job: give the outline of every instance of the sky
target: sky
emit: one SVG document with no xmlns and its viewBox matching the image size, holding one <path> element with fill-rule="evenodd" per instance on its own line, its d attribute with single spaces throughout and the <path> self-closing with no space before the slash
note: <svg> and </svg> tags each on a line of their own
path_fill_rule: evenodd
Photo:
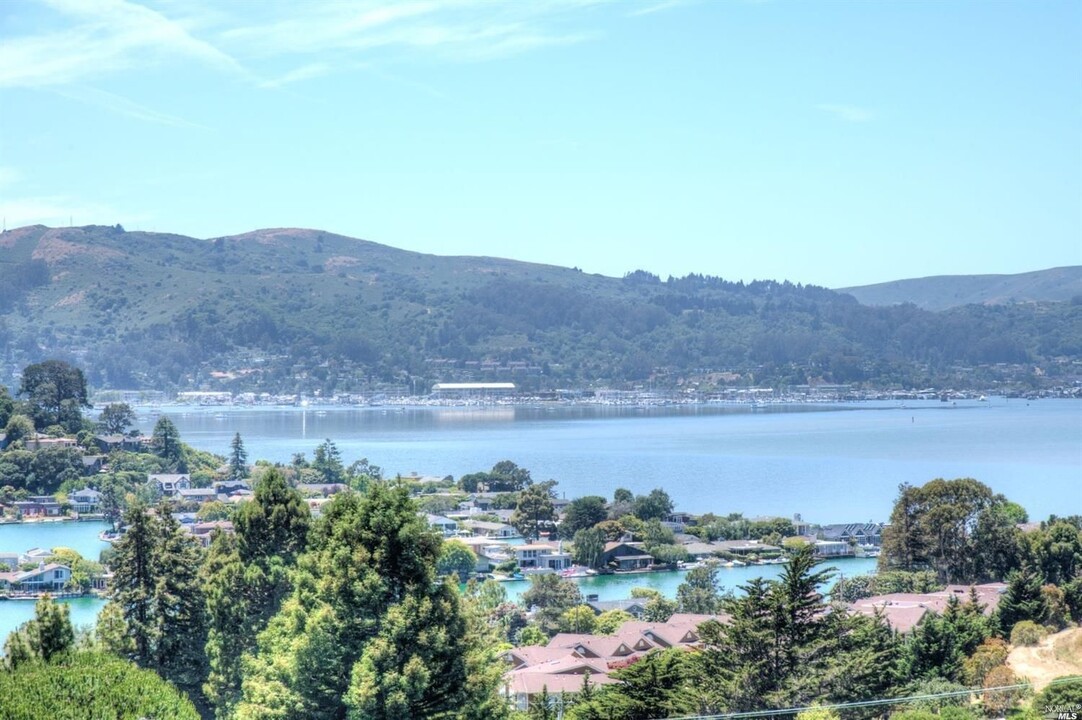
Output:
<svg viewBox="0 0 1082 720">
<path fill-rule="evenodd" d="M 0 210 L 5 226 L 105 224 L 210 238 L 270 227 L 316 228 L 428 254 L 496 256 L 570 267 L 617 277 L 640 268 L 664 277 L 700 273 L 732 280 L 772 279 L 840 287 L 943 274 L 1015 273 L 1082 263 L 1082 3 L 1072 0 L 822 2 L 814 0 L 405 0 L 213 2 L 209 0 L 8 0 L 0 4 Z"/>
</svg>

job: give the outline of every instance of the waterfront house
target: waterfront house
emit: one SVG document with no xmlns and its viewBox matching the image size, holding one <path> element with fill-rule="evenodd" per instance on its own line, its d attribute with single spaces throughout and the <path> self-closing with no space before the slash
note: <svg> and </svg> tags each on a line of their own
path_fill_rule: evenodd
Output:
<svg viewBox="0 0 1082 720">
<path fill-rule="evenodd" d="M 475 572 L 484 573 L 491 572 L 495 566 L 509 560 L 512 556 L 509 550 L 509 545 L 505 542 L 481 536 L 461 537 L 455 539 L 468 546 L 477 558 Z"/>
<path fill-rule="evenodd" d="M 860 545 L 872 545 L 877 546 L 881 545 L 882 523 L 863 523 L 834 524 L 821 526 L 817 534 L 821 539 L 829 541 L 840 541 L 854 543 Z"/>
<path fill-rule="evenodd" d="M 762 543 L 756 540 L 723 540 L 712 543 L 720 549 L 738 555 L 769 554 L 780 553 L 782 548 Z"/>
<path fill-rule="evenodd" d="M 716 557 L 723 549 L 717 545 L 712 543 L 705 543 L 696 541 L 682 544 L 688 554 L 688 558 L 693 561 L 697 561 L 709 558 Z"/>
<path fill-rule="evenodd" d="M 636 619 L 640 619 L 645 611 L 645 601 L 638 599 L 626 599 L 622 600 L 603 601 L 595 600 L 587 601 L 586 604 L 598 615 L 608 611 L 618 610 L 626 612 Z"/>
<path fill-rule="evenodd" d="M 190 474 L 149 474 L 149 482 L 155 484 L 162 495 L 168 497 L 172 497 L 177 494 L 178 490 L 191 488 Z"/>
<path fill-rule="evenodd" d="M 115 450 L 134 452 L 142 450 L 145 439 L 137 436 L 131 436 L 120 434 L 101 434 L 95 436 L 94 443 L 102 453 L 107 454 Z"/>
<path fill-rule="evenodd" d="M 17 553 L 5 552 L 0 554 L 0 568 L 5 566 L 12 571 L 19 569 L 19 554 Z"/>
<path fill-rule="evenodd" d="M 816 540 L 814 542 L 816 555 L 819 557 L 836 557 L 851 556 L 855 554 L 854 548 L 849 542 L 843 541 L 836 541 Z"/>
<path fill-rule="evenodd" d="M 491 538 L 499 538 L 506 539 L 519 537 L 517 530 L 512 526 L 504 523 L 470 520 L 465 520 L 460 523 L 461 527 L 469 530 L 476 534 Z"/>
<path fill-rule="evenodd" d="M 218 494 L 214 488 L 179 488 L 174 496 L 175 500 L 183 502 L 191 502 L 201 504 L 217 500 Z"/>
<path fill-rule="evenodd" d="M 35 517 L 59 517 L 62 513 L 62 509 L 60 504 L 51 496 L 31 496 L 28 500 L 22 501 L 15 501 L 13 504 L 16 509 L 24 518 Z"/>
<path fill-rule="evenodd" d="M 621 571 L 628 571 L 649 568 L 654 562 L 654 557 L 646 552 L 642 543 L 616 541 L 605 544 L 602 557 L 602 565 Z"/>
<path fill-rule="evenodd" d="M 565 552 L 549 544 L 537 543 L 509 547 L 514 553 L 516 561 L 520 568 L 524 570 L 537 568 L 550 570 L 558 572 L 571 567 L 572 562 L 570 553 Z"/>
<path fill-rule="evenodd" d="M 37 569 L 26 571 L 15 571 L 0 573 L 0 588 L 26 592 L 57 591 L 63 590 L 71 578 L 71 569 L 67 566 L 56 564 L 46 564 L 42 561 Z"/>
<path fill-rule="evenodd" d="M 215 530 L 230 534 L 234 533 L 234 527 L 232 522 L 228 521 L 214 521 L 210 522 L 196 523 L 184 527 L 190 532 L 194 538 L 200 542 L 205 548 L 209 548 L 213 538 L 213 534 Z"/>
<path fill-rule="evenodd" d="M 72 492 L 69 496 L 69 501 L 76 512 L 82 514 L 94 513 L 98 512 L 101 501 L 101 493 L 93 488 L 86 488 Z"/>
<path fill-rule="evenodd" d="M 36 548 L 28 549 L 25 553 L 20 554 L 18 564 L 20 565 L 35 564 L 39 564 L 48 560 L 53 557 L 53 553 L 50 549 Z"/>
<path fill-rule="evenodd" d="M 299 483 L 296 487 L 303 494 L 307 496 L 318 496 L 326 498 L 348 489 L 347 485 L 340 483 Z"/>
<path fill-rule="evenodd" d="M 458 522 L 442 516 L 423 512 L 423 516 L 430 527 L 439 532 L 446 538 L 455 535 L 458 530 Z"/>
</svg>

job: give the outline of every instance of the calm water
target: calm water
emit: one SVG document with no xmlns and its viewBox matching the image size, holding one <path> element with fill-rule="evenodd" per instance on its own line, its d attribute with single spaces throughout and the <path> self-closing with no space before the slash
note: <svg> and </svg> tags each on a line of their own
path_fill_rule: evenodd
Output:
<svg viewBox="0 0 1082 720">
<path fill-rule="evenodd" d="M 288 463 L 295 451 L 308 454 L 327 437 L 334 440 L 347 464 L 364 456 L 390 473 L 452 476 L 487 469 L 508 458 L 529 469 L 535 480 L 556 479 L 567 498 L 592 493 L 608 497 L 620 486 L 642 494 L 659 485 L 669 492 L 679 509 L 695 512 L 743 512 L 748 515 L 801 513 L 806 521 L 828 523 L 887 519 L 900 482 L 920 484 L 937 477 L 974 477 L 1025 506 L 1034 518 L 1082 512 L 1082 403 L 1075 401 L 960 401 L 957 406 L 933 401 L 846 406 L 812 405 L 753 411 L 748 408 L 686 407 L 636 409 L 595 407 L 517 408 L 296 409 L 264 408 L 165 408 L 186 443 L 225 455 L 235 431 L 241 433 L 251 460 L 261 458 Z M 140 427 L 149 432 L 156 418 L 141 413 Z"/>
<path fill-rule="evenodd" d="M 71 548 L 88 560 L 98 561 L 100 553 L 110 545 L 98 539 L 98 535 L 109 526 L 103 522 L 49 522 L 43 523 L 0 524 L 0 552 L 23 552 L 35 548 L 51 549 L 59 547 Z"/>
</svg>

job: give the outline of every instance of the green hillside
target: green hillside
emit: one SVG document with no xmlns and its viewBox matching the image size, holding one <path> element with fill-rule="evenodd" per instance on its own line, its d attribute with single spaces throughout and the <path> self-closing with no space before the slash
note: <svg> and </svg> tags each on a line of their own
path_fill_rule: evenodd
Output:
<svg viewBox="0 0 1082 720">
<path fill-rule="evenodd" d="M 863 304 L 877 306 L 911 303 L 923 309 L 938 311 L 969 304 L 1009 304 L 1030 302 L 1069 301 L 1077 297 L 1082 299 L 1082 266 L 1070 266 L 1032 272 L 1006 275 L 939 276 L 900 280 L 872 285 L 839 289 L 838 292 L 850 294 Z"/>
<path fill-rule="evenodd" d="M 614 279 L 576 270 L 500 259 L 425 255 L 314 230 L 273 229 L 208 240 L 95 226 L 53 229 L 35 225 L 0 234 L 0 346 L 4 351 L 4 375 L 44 356 L 78 361 L 96 387 L 351 392 L 394 385 L 417 389 L 439 380 L 511 380 L 528 389 L 651 382 L 656 386 L 683 384 L 845 382 L 886 386 L 975 385 L 1006 377 L 1026 385 L 1064 381 L 1072 359 L 1082 358 L 1082 305 L 1067 303 L 961 307 L 937 314 L 909 305 L 875 308 L 824 288 L 766 281 L 744 284 L 696 275 L 664 281 L 642 270 Z"/>
</svg>

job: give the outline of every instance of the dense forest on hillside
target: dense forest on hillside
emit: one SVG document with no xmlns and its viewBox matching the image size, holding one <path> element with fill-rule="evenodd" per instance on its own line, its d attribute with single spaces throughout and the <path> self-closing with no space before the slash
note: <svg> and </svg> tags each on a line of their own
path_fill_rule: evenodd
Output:
<svg viewBox="0 0 1082 720">
<path fill-rule="evenodd" d="M 746 283 L 699 275 L 664 280 L 641 269 L 615 279 L 570 269 L 489 258 L 436 257 L 312 230 L 268 230 L 209 240 L 96 226 L 53 229 L 35 225 L 0 234 L 0 343 L 7 372 L 49 356 L 78 361 L 95 387 L 172 389 L 199 388 L 282 392 L 354 392 L 395 385 L 419 391 L 438 381 L 509 380 L 528 390 L 593 385 L 715 388 L 724 385 L 854 383 L 875 387 L 985 387 L 1008 380 L 1021 390 L 1072 380 L 1072 362 L 1082 358 L 1082 304 L 1078 300 L 991 306 L 969 305 L 933 314 L 911 304 L 874 308 L 825 288 L 769 280 Z"/>
</svg>

